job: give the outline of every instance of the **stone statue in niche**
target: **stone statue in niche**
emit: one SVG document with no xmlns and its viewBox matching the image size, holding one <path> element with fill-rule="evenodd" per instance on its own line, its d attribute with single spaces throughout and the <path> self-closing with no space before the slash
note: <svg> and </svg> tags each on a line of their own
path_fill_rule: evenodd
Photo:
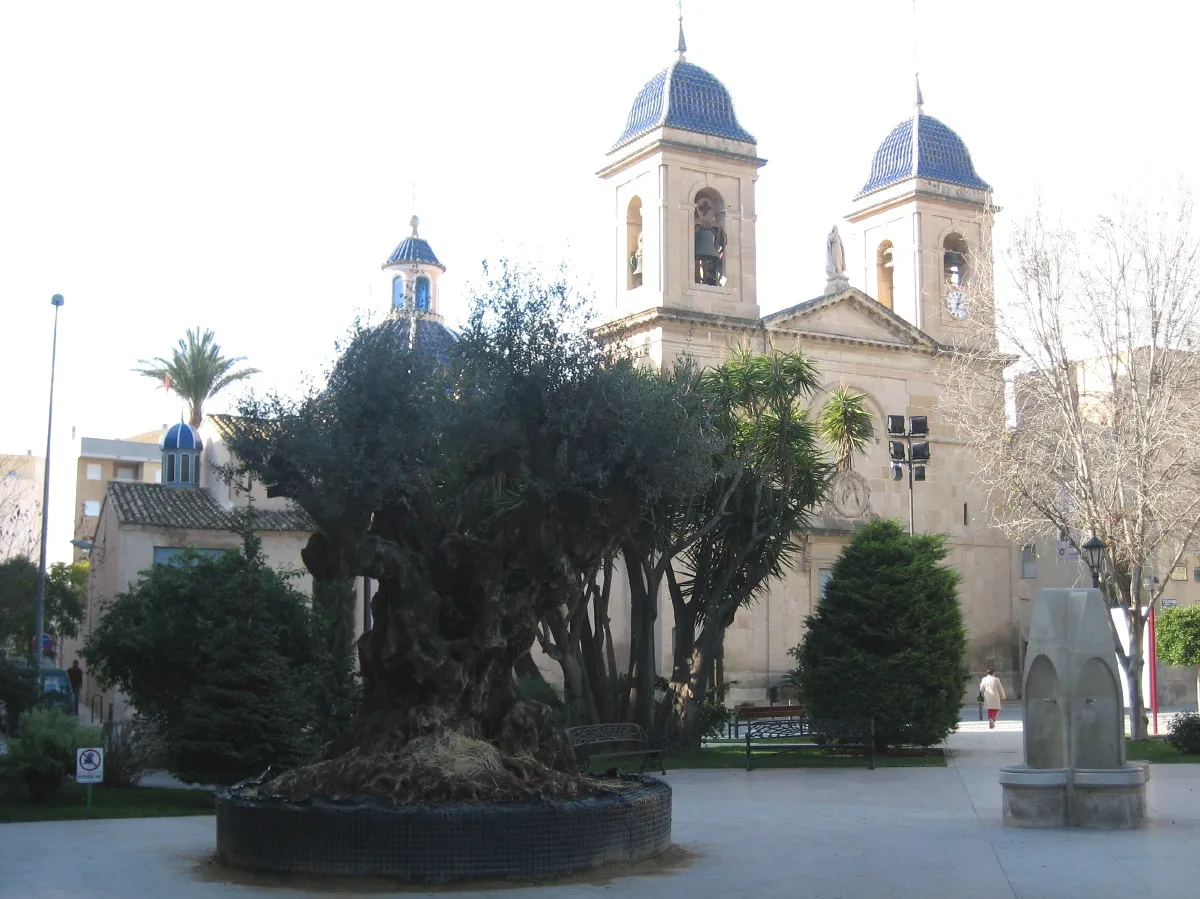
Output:
<svg viewBox="0 0 1200 899">
<path fill-rule="evenodd" d="M 721 286 L 724 280 L 723 262 L 727 236 L 720 226 L 716 207 L 709 197 L 702 197 L 697 200 L 695 232 L 696 283 L 715 286 Z"/>
<path fill-rule="evenodd" d="M 634 287 L 640 286 L 642 282 L 643 268 L 643 232 L 639 231 L 637 238 L 636 250 L 630 254 L 629 263 L 631 269 Z"/>
</svg>

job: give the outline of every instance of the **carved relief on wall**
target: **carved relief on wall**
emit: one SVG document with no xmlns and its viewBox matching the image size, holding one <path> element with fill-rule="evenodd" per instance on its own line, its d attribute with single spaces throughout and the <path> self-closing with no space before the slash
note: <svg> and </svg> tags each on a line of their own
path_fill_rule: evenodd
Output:
<svg viewBox="0 0 1200 899">
<path fill-rule="evenodd" d="M 852 470 L 839 473 L 835 478 L 830 495 L 829 503 L 836 515 L 848 518 L 858 518 L 871 517 L 873 513 L 870 502 L 870 490 L 867 480 L 860 474 Z"/>
</svg>

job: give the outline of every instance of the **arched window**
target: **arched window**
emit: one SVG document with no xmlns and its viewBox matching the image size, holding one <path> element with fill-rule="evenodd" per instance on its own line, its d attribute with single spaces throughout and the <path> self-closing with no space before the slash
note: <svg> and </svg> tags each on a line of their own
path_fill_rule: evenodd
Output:
<svg viewBox="0 0 1200 899">
<path fill-rule="evenodd" d="M 894 309 L 893 293 L 894 285 L 894 250 L 892 242 L 884 240 L 879 246 L 877 252 L 877 301 L 888 309 Z"/>
<path fill-rule="evenodd" d="M 636 196 L 631 199 L 627 209 L 626 230 L 626 258 L 628 263 L 627 270 L 626 289 L 631 290 L 643 285 L 643 229 L 641 208 L 642 204 L 640 198 Z"/>
<path fill-rule="evenodd" d="M 956 233 L 948 234 L 943 243 L 943 269 L 945 283 L 952 288 L 964 286 L 968 282 L 969 272 L 969 249 L 966 240 L 960 235 Z"/>
<path fill-rule="evenodd" d="M 395 276 L 392 282 L 392 298 L 393 308 L 402 309 L 405 307 L 405 279 L 401 276 Z"/>
<path fill-rule="evenodd" d="M 201 457 L 197 454 L 194 459 L 193 470 L 193 484 L 199 485 L 200 481 L 201 467 Z"/>
<path fill-rule="evenodd" d="M 694 218 L 695 283 L 716 286 L 724 286 L 726 282 L 725 259 L 727 236 L 725 229 L 725 210 L 723 200 L 717 192 L 706 187 L 696 194 Z"/>
<path fill-rule="evenodd" d="M 425 276 L 420 276 L 416 278 L 415 287 L 415 308 L 418 310 L 428 310 L 430 307 L 431 293 L 431 283 L 429 278 Z"/>
<path fill-rule="evenodd" d="M 170 452 L 167 456 L 167 470 L 165 482 L 169 484 L 175 482 L 175 454 Z"/>
<path fill-rule="evenodd" d="M 191 474 L 190 469 L 191 455 L 187 453 L 180 453 L 180 483 L 186 484 L 191 481 Z"/>
</svg>

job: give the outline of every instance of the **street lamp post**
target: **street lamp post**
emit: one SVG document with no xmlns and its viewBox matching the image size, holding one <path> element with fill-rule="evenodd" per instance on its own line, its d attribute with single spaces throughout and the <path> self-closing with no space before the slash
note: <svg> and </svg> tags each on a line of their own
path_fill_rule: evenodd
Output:
<svg viewBox="0 0 1200 899">
<path fill-rule="evenodd" d="M 1091 571 L 1093 589 L 1099 589 L 1100 585 L 1099 575 L 1106 544 L 1093 534 L 1091 538 L 1083 544 L 1081 548 L 1085 561 Z"/>
<path fill-rule="evenodd" d="M 55 294 L 51 300 L 54 310 L 54 317 L 47 432 L 46 453 L 44 463 L 44 481 L 43 490 L 39 574 L 37 583 L 35 607 L 34 658 L 38 671 L 42 671 L 42 663 L 47 557 L 51 446 L 54 382 L 56 359 L 57 329 L 58 310 L 65 303 L 62 294 Z M 39 686 L 44 693 L 44 680 Z"/>
<path fill-rule="evenodd" d="M 902 415 L 887 415 L 887 423 L 892 479 L 897 482 L 904 477 L 904 468 L 908 469 L 909 505 L 909 535 L 915 534 L 915 520 L 914 481 L 924 481 L 926 477 L 926 468 L 930 460 L 929 442 L 918 438 L 928 438 L 927 416 L 913 416 L 907 419 Z"/>
</svg>

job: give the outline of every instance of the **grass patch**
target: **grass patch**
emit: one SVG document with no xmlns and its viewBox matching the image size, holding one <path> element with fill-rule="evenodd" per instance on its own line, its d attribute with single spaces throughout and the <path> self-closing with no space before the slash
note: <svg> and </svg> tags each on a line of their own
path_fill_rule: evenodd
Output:
<svg viewBox="0 0 1200 899">
<path fill-rule="evenodd" d="M 840 768 L 856 768 L 867 770 L 869 758 L 856 752 L 835 753 L 812 747 L 776 754 L 756 753 L 753 758 L 753 769 Z M 668 754 L 665 761 L 667 771 L 687 769 L 745 769 L 745 752 L 743 743 L 739 745 L 711 747 L 692 752 Z M 887 754 L 877 754 L 875 760 L 876 768 L 919 767 L 946 767 L 946 760 L 941 749 L 899 749 Z M 600 773 L 612 767 L 612 761 L 598 760 L 591 767 L 592 772 Z M 636 771 L 636 764 L 631 765 L 629 760 L 618 760 L 622 769 Z M 648 768 L 646 773 L 657 773 Z"/>
<path fill-rule="evenodd" d="M 1167 763 L 1200 764 L 1200 754 L 1183 754 L 1163 737 L 1140 740 L 1126 740 L 1127 759 L 1134 760 L 1147 760 L 1153 763 Z"/>
<path fill-rule="evenodd" d="M 119 789 L 101 786 L 93 786 L 92 818 L 132 818 L 214 814 L 214 801 L 213 794 L 203 790 L 144 788 Z M 47 802 L 36 804 L 29 802 L 23 786 L 12 786 L 6 794 L 0 795 L 0 823 L 72 820 L 87 820 L 86 787 L 72 783 L 64 786 Z"/>
</svg>

